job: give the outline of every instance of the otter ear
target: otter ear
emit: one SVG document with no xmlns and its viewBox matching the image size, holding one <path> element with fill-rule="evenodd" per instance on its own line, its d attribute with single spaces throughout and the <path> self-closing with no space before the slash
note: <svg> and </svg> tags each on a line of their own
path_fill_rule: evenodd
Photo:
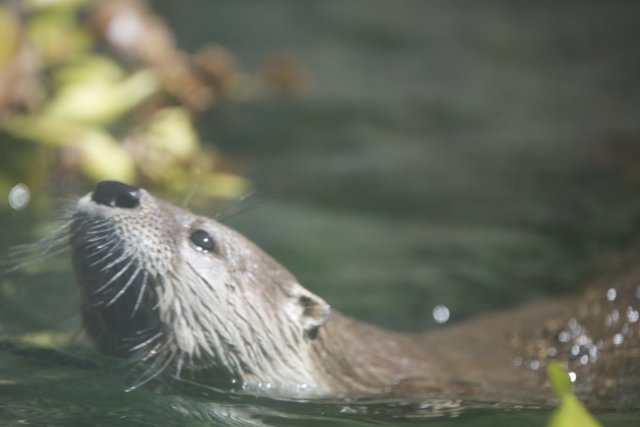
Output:
<svg viewBox="0 0 640 427">
<path fill-rule="evenodd" d="M 319 329 L 328 319 L 330 315 L 330 308 L 329 304 L 319 297 L 309 292 L 300 292 L 295 294 L 295 304 L 297 308 L 296 312 L 298 313 L 299 319 L 306 334 L 309 338 L 314 339 L 317 335 Z"/>
</svg>

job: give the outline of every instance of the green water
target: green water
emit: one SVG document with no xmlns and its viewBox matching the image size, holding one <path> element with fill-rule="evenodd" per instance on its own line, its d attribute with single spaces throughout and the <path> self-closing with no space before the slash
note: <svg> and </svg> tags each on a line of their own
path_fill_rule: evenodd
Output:
<svg viewBox="0 0 640 427">
<path fill-rule="evenodd" d="M 640 207 L 631 154 L 640 137 L 640 65 L 636 3 L 467 1 L 457 2 L 393 1 L 181 1 L 153 2 L 175 30 L 180 45 L 191 50 L 209 41 L 219 42 L 236 54 L 243 68 L 256 68 L 271 56 L 287 52 L 304 65 L 310 78 L 299 97 L 226 106 L 202 118 L 200 130 L 253 180 L 257 195 L 228 209 L 226 222 L 248 235 L 292 271 L 303 284 L 340 310 L 370 322 L 401 330 L 422 330 L 436 327 L 431 310 L 441 303 L 451 310 L 450 322 L 546 296 L 573 292 L 636 237 Z M 475 402 L 462 414 L 455 410 L 434 413 L 425 402 L 293 402 L 233 395 L 164 379 L 131 392 L 124 392 L 135 380 L 128 367 L 99 356 L 81 338 L 77 293 L 65 254 L 0 277 L 0 366 L 0 425 L 166 425 L 326 425 L 543 426 L 549 412 L 500 408 L 500 402 Z M 35 240 L 42 223 L 56 215 L 34 209 L 1 213 L 0 236 L 3 248 Z M 55 350 L 6 338 L 42 331 L 79 333 L 69 349 Z M 640 413 L 598 413 L 605 426 L 638 425 Z"/>
</svg>

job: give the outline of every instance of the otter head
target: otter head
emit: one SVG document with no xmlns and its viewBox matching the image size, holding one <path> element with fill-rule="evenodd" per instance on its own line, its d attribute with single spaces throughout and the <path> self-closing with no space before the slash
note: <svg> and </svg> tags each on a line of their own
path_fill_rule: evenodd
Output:
<svg viewBox="0 0 640 427">
<path fill-rule="evenodd" d="M 286 387 L 313 384 L 311 346 L 319 329 L 328 320 L 330 309 L 328 304 L 302 287 L 289 272 L 243 236 L 214 220 L 199 216 L 156 199 L 142 189 L 112 181 L 99 183 L 94 191 L 78 201 L 71 223 L 71 241 L 74 267 L 83 298 L 83 314 L 86 331 L 101 350 L 113 354 L 148 361 L 159 369 L 171 367 L 178 376 L 182 370 L 208 372 L 242 382 Z"/>
</svg>

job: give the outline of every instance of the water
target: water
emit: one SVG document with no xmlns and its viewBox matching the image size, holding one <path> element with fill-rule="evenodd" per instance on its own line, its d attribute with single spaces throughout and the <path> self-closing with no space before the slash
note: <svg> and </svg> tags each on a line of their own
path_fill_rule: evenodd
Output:
<svg viewBox="0 0 640 427">
<path fill-rule="evenodd" d="M 376 324 L 402 330 L 422 330 L 439 327 L 432 315 L 435 306 L 448 307 L 451 322 L 540 297 L 575 291 L 611 258 L 615 258 L 638 230 L 639 210 L 634 148 L 640 134 L 637 32 L 635 4 L 557 3 L 380 1 L 260 2 L 161 1 L 153 3 L 177 32 L 178 43 L 191 50 L 211 40 L 229 47 L 245 68 L 256 68 L 271 56 L 287 52 L 304 65 L 310 78 L 302 94 L 295 99 L 267 100 L 223 107 L 203 118 L 200 131 L 234 160 L 253 181 L 264 203 L 227 219 L 294 272 L 301 282 L 339 310 Z M 0 278 L 0 425 L 348 425 L 544 425 L 550 410 L 503 408 L 499 402 L 467 402 L 463 414 L 455 408 L 434 412 L 423 402 L 298 402 L 234 395 L 165 379 L 127 393 L 133 379 L 129 368 L 95 353 L 81 338 L 77 294 L 65 255 Z M 34 194 L 29 209 L 2 213 L 0 235 L 3 249 L 28 240 L 52 214 L 35 209 L 43 195 Z M 638 424 L 640 413 L 598 413 L 606 426 Z M 62 349 L 51 349 L 45 340 L 72 339 Z"/>
</svg>

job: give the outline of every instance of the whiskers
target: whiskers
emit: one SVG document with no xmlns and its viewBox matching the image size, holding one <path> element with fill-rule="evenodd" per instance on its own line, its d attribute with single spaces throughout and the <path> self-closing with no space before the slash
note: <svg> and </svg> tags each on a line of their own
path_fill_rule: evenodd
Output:
<svg viewBox="0 0 640 427">
<path fill-rule="evenodd" d="M 102 336 L 116 346 L 115 353 L 125 356 L 136 366 L 132 372 L 136 377 L 132 384 L 126 391 L 132 391 L 146 384 L 163 373 L 170 366 L 176 364 L 176 350 L 171 347 L 166 333 L 158 319 L 154 277 L 147 269 L 135 246 L 126 241 L 122 234 L 112 220 L 91 216 L 77 215 L 71 226 L 73 247 L 80 281 L 84 294 L 84 303 L 104 328 L 96 335 L 99 342 Z"/>
<path fill-rule="evenodd" d="M 130 337 L 124 339 L 125 342 L 137 343 L 132 346 L 127 346 L 126 350 L 131 354 L 132 358 L 146 361 L 154 355 L 160 352 L 165 342 L 164 337 L 164 331 L 159 331 L 155 328 L 147 328 L 146 330 L 140 331 Z"/>
<path fill-rule="evenodd" d="M 259 192 L 255 190 L 252 190 L 239 197 L 226 201 L 222 202 L 219 206 L 211 215 L 216 220 L 223 223 L 230 219 L 240 215 L 244 213 L 252 211 L 261 207 L 272 201 L 272 198 L 260 198 Z M 194 187 L 190 194 L 183 200 L 180 206 L 187 209 L 192 199 L 197 192 L 197 187 Z M 218 204 L 215 205 L 217 208 Z"/>
<path fill-rule="evenodd" d="M 138 290 L 135 299 L 127 298 L 128 301 L 132 301 L 129 318 L 133 319 L 139 311 L 143 303 L 145 294 L 149 286 L 149 274 L 141 265 L 135 251 L 126 245 L 115 233 L 112 225 L 107 221 L 94 218 L 90 221 L 77 220 L 75 224 L 74 236 L 75 244 L 79 249 L 75 255 L 85 257 L 83 262 L 87 267 L 91 280 L 86 281 L 85 286 L 94 286 L 85 290 L 89 295 L 92 306 L 97 307 L 108 308 L 116 304 L 130 291 Z"/>
<path fill-rule="evenodd" d="M 139 309 L 142 303 L 145 292 L 147 289 L 147 284 L 148 274 L 145 269 L 143 272 L 143 277 L 135 304 L 132 312 L 130 318 L 134 318 Z M 134 276 L 135 278 L 141 269 L 137 269 Z"/>
<path fill-rule="evenodd" d="M 139 266 L 134 258 L 129 257 L 127 261 L 122 261 L 121 264 L 114 264 L 109 268 L 100 269 L 101 276 L 110 277 L 96 289 L 89 290 L 94 307 L 108 308 L 113 306 L 124 298 L 131 292 L 137 292 L 134 300 L 128 295 L 125 300 L 131 304 L 129 319 L 133 319 L 139 312 L 143 304 L 144 300 L 145 294 L 149 288 L 149 276 L 148 272 Z"/>
<path fill-rule="evenodd" d="M 144 371 L 142 375 L 135 381 L 133 385 L 124 390 L 126 392 L 131 392 L 144 385 L 156 378 L 164 372 L 171 363 L 173 359 L 173 354 L 168 353 L 161 357 L 156 358 L 153 363 L 148 366 Z"/>
<path fill-rule="evenodd" d="M 236 199 L 229 202 L 220 209 L 213 217 L 217 220 L 224 223 L 230 219 L 240 215 L 244 213 L 252 211 L 261 207 L 272 201 L 272 199 L 259 198 L 257 191 L 252 191 Z"/>
<path fill-rule="evenodd" d="M 167 343 L 164 337 L 164 333 L 160 330 L 147 339 L 129 349 L 134 354 L 133 359 L 138 362 L 137 366 L 138 370 L 142 369 L 141 373 L 125 391 L 129 392 L 141 387 L 164 373 L 176 358 L 176 352 L 167 348 Z M 182 367 L 182 359 L 179 357 L 176 366 Z"/>
<path fill-rule="evenodd" d="M 36 264 L 59 255 L 69 250 L 70 233 L 69 229 L 71 221 L 71 218 L 66 218 L 52 223 L 45 229 L 45 236 L 36 242 L 17 245 L 10 248 L 7 256 L 0 260 L 0 274 L 6 274 L 18 271 L 24 271 Z"/>
</svg>

